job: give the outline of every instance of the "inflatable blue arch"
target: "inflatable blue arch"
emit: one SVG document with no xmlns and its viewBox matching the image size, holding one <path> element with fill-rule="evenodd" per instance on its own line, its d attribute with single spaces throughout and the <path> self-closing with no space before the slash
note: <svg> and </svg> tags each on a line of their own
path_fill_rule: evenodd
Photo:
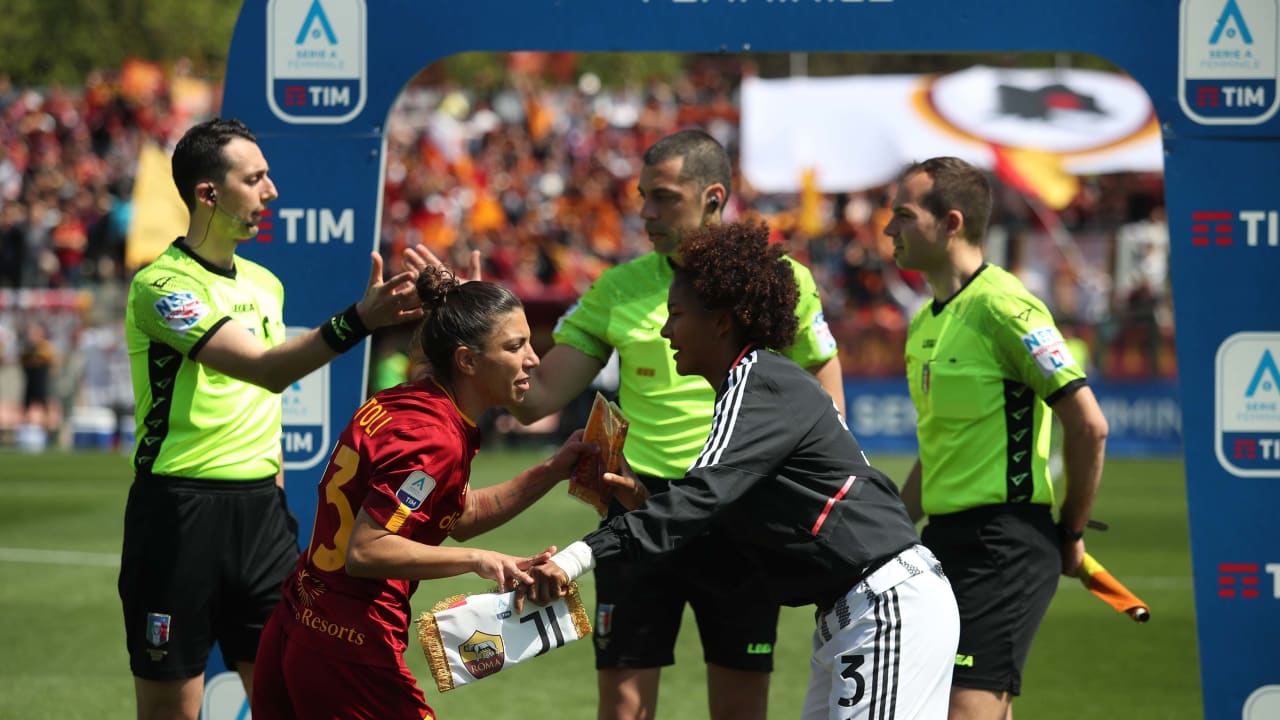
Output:
<svg viewBox="0 0 1280 720">
<path fill-rule="evenodd" d="M 288 287 L 288 325 L 312 328 L 362 290 L 369 256 L 378 235 L 384 159 L 384 122 L 403 87 L 418 71 L 447 56 L 468 51 L 860 52 L 1086 52 L 1120 65 L 1145 88 L 1158 115 L 1163 141 L 1184 445 L 1204 717 L 1223 720 L 1280 710 L 1280 447 L 1280 230 L 1278 82 L 1278 0 L 510 0 L 246 0 L 231 44 L 223 108 L 255 129 L 282 190 L 271 231 L 243 251 L 271 267 Z M 350 353 L 287 392 L 285 448 L 292 502 L 308 527 L 314 510 L 313 489 L 335 436 L 362 400 L 367 353 Z"/>
</svg>

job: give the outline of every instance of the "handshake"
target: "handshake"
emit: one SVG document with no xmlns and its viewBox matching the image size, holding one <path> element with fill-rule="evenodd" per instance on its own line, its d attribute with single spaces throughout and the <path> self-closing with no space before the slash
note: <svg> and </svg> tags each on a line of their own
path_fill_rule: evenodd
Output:
<svg viewBox="0 0 1280 720">
<path fill-rule="evenodd" d="M 576 584 L 572 582 L 582 574 L 594 567 L 594 558 L 590 549 L 583 541 L 576 541 L 555 555 L 541 554 L 526 572 L 532 578 L 532 582 L 513 581 L 514 604 L 517 612 L 522 612 L 525 597 L 536 603 L 546 605 L 565 597 Z"/>
</svg>

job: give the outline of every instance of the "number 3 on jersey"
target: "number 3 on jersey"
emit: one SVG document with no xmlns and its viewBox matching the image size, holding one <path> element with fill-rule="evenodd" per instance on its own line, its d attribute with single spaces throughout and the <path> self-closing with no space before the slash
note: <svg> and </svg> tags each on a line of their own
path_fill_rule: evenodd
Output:
<svg viewBox="0 0 1280 720">
<path fill-rule="evenodd" d="M 841 674 L 842 679 L 853 681 L 853 694 L 849 697 L 839 697 L 838 704 L 842 707 L 854 707 L 861 701 L 865 693 L 865 680 L 859 671 L 864 661 L 864 655 L 842 655 L 839 660 L 846 665 Z"/>
<path fill-rule="evenodd" d="M 354 525 L 354 514 L 346 496 L 342 491 L 343 486 L 354 478 L 359 465 L 359 454 L 347 445 L 339 445 L 331 461 L 332 472 L 325 484 L 325 499 L 328 504 L 333 506 L 338 513 L 339 525 L 333 536 L 330 544 L 320 543 L 318 537 L 310 559 L 312 565 L 319 569 L 332 572 L 343 568 L 351 535 Z"/>
</svg>

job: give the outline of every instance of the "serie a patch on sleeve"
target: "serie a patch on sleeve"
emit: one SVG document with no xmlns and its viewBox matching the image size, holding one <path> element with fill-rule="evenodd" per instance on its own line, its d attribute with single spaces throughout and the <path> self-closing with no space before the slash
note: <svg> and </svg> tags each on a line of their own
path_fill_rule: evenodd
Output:
<svg viewBox="0 0 1280 720">
<path fill-rule="evenodd" d="M 1075 365 L 1074 357 L 1067 347 L 1063 338 L 1055 326 L 1048 326 L 1033 330 L 1022 336 L 1022 341 L 1027 351 L 1036 362 L 1043 376 L 1047 378 L 1063 368 Z"/>
<path fill-rule="evenodd" d="M 202 300 L 189 291 L 180 291 L 167 294 L 154 303 L 154 308 L 166 325 L 180 335 L 184 335 L 210 313 L 210 309 Z"/>
<path fill-rule="evenodd" d="M 837 344 L 826 320 L 823 312 L 820 311 L 814 314 L 811 324 L 812 330 L 818 341 L 820 353 L 829 354 L 835 352 Z"/>
<path fill-rule="evenodd" d="M 402 484 L 396 494 L 397 500 L 411 510 L 417 510 L 436 486 L 436 480 L 428 474 L 420 470 L 414 470 Z"/>
</svg>

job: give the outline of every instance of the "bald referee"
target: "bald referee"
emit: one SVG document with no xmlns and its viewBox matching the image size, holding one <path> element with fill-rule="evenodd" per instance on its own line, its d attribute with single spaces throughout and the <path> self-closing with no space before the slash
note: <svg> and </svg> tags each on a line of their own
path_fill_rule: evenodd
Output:
<svg viewBox="0 0 1280 720">
<path fill-rule="evenodd" d="M 1022 673 L 1033 637 L 1048 608 L 1061 574 L 1074 575 L 1084 556 L 1083 534 L 1100 480 L 1108 427 L 1080 365 L 1074 360 L 1045 305 L 1008 272 L 985 261 L 982 247 L 992 206 L 991 191 L 984 173 L 963 160 L 943 157 L 912 165 L 901 176 L 892 219 L 884 232 L 893 239 L 897 265 L 924 273 L 935 297 L 912 318 L 907 338 L 906 362 L 912 400 L 917 411 L 919 456 L 901 492 L 913 520 L 929 516 L 921 540 L 937 555 L 951 581 L 960 610 L 961 630 L 950 701 L 951 720 L 1011 718 L 1011 698 L 1020 694 Z M 1054 494 L 1048 466 L 1052 414 L 1062 420 L 1066 489 L 1056 525 L 1053 518 Z"/>
</svg>

